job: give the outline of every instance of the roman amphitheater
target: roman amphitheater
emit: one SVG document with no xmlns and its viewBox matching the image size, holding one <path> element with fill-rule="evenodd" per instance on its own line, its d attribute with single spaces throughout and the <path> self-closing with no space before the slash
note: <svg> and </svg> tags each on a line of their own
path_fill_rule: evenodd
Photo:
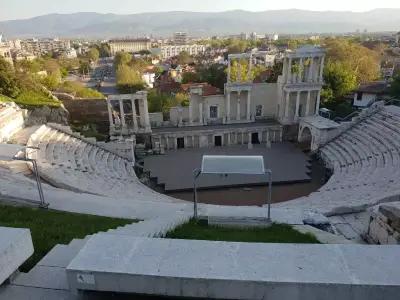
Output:
<svg viewBox="0 0 400 300">
<path fill-rule="evenodd" d="M 169 131 L 149 127 L 151 117 L 141 114 L 131 123 L 133 132 L 153 135 L 153 148 L 180 152 L 178 145 L 184 143 L 194 148 L 206 148 L 219 141 L 216 136 L 232 144 L 246 145 L 252 150 L 252 133 L 258 133 L 257 143 L 267 149 L 277 147 L 285 140 L 285 126 L 298 128 L 297 142 L 308 142 L 312 154 L 320 158 L 331 175 L 324 185 L 309 195 L 272 205 L 271 214 L 273 222 L 293 225 L 299 231 L 312 233 L 323 244 L 273 244 L 172 240 L 163 238 L 168 231 L 190 220 L 193 215 L 193 203 L 168 196 L 145 185 L 135 172 L 135 162 L 131 154 L 133 139 L 125 139 L 125 149 L 117 148 L 115 143 L 100 143 L 72 131 L 70 127 L 58 124 L 41 124 L 25 127 L 26 111 L 13 103 L 0 104 L 0 200 L 39 205 L 42 193 L 49 209 L 103 216 L 142 220 L 139 222 L 74 240 L 69 245 L 57 245 L 28 273 L 13 273 L 33 252 L 29 231 L 1 228 L 0 263 L 0 283 L 9 278 L 0 288 L 0 299 L 87 299 L 87 292 L 97 292 L 96 297 L 100 297 L 102 292 L 127 293 L 162 296 L 225 299 L 400 299 L 400 107 L 377 102 L 346 122 L 336 123 L 318 116 L 321 82 L 313 72 L 314 58 L 309 73 L 294 81 L 288 65 L 277 87 L 277 113 L 275 122 L 256 122 L 252 112 L 260 104 L 249 95 L 244 113 L 240 113 L 240 93 L 251 93 L 252 84 L 227 83 L 227 91 L 221 103 L 230 106 L 230 92 L 238 93 L 237 109 L 223 109 L 223 125 L 205 125 L 198 91 L 193 91 L 187 127 L 181 126 Z M 199 203 L 199 218 L 241 220 L 266 218 L 267 206 L 230 206 Z M 110 128 L 114 136 L 132 136 L 121 107 L 119 117 L 110 111 Z M 128 99 L 138 111 L 147 108 L 145 93 L 112 97 L 108 100 L 111 111 L 113 101 Z M 38 193 L 32 162 L 36 162 L 43 189 Z M 305 53 L 301 51 L 286 58 L 287 65 Z M 318 49 L 315 62 L 323 66 L 323 53 Z M 246 133 L 237 135 L 238 127 Z M 242 116 L 246 121 L 240 126 Z"/>
</svg>

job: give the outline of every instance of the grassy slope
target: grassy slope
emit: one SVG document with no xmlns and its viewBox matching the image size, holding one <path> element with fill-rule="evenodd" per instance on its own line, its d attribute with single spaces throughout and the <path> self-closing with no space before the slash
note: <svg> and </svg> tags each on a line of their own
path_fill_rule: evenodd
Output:
<svg viewBox="0 0 400 300">
<path fill-rule="evenodd" d="M 191 219 L 191 221 L 178 227 L 167 233 L 166 238 L 186 239 L 207 240 L 218 241 L 241 242 L 252 242 L 275 243 L 319 243 L 317 239 L 311 234 L 304 234 L 294 230 L 291 226 L 283 224 L 274 224 L 270 227 L 266 228 L 250 228 L 246 229 L 230 228 L 225 228 L 213 226 L 209 226 L 203 222 L 197 222 Z"/>
<path fill-rule="evenodd" d="M 37 262 L 57 244 L 68 244 L 73 238 L 83 238 L 87 235 L 114 228 L 135 222 L 135 220 L 131 220 L 111 218 L 88 215 L 70 213 L 48 210 L 32 208 L 0 205 L 0 226 L 22 228 L 30 228 L 35 251 L 33 255 L 21 268 L 22 271 L 27 271 L 33 267 Z"/>
<path fill-rule="evenodd" d="M 6 96 L 0 94 L 0 103 L 5 102 L 10 102 L 14 100 Z"/>
</svg>

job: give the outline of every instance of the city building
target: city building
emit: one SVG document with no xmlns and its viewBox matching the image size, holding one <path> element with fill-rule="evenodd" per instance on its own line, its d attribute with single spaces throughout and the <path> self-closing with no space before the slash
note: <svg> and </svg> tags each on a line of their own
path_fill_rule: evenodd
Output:
<svg viewBox="0 0 400 300">
<path fill-rule="evenodd" d="M 118 52 L 137 52 L 145 50 L 149 50 L 149 52 L 152 47 L 151 40 L 147 38 L 141 38 L 137 39 L 113 39 L 109 41 L 110 51 L 111 51 L 111 55 L 115 55 Z"/>
<path fill-rule="evenodd" d="M 390 96 L 390 87 L 386 81 L 377 81 L 361 85 L 358 89 L 354 91 L 353 102 L 353 106 L 357 107 L 362 108 L 368 107 L 374 103 L 374 102 L 382 100 Z"/>
<path fill-rule="evenodd" d="M 52 52 L 62 52 L 67 50 L 71 48 L 69 40 L 55 39 L 40 39 L 32 38 L 30 39 L 20 40 L 21 50 L 25 52 L 31 53 L 37 56 L 43 55 Z"/>
<path fill-rule="evenodd" d="M 204 53 L 206 50 L 206 46 L 202 45 L 198 45 L 194 44 L 195 45 L 167 45 L 161 46 L 161 55 L 162 59 L 165 59 L 173 57 L 178 55 L 182 52 L 186 51 L 187 52 L 191 55 L 198 55 Z"/>
<path fill-rule="evenodd" d="M 174 45 L 187 45 L 188 43 L 188 36 L 186 32 L 175 32 L 174 35 L 173 39 Z"/>
<path fill-rule="evenodd" d="M 189 105 L 185 107 L 175 107 L 170 109 L 169 120 L 164 120 L 162 112 L 151 114 L 148 119 L 152 127 L 146 127 L 146 134 L 151 133 L 151 141 L 166 149 L 172 149 L 190 147 L 194 148 L 235 144 L 277 142 L 282 141 L 283 127 L 299 124 L 301 118 L 312 117 L 318 115 L 320 102 L 325 51 L 319 47 L 305 46 L 294 51 L 285 51 L 283 73 L 279 78 L 277 83 L 254 83 L 250 78 L 254 53 L 232 54 L 228 56 L 228 79 L 223 93 L 202 84 L 194 84 L 187 88 L 189 92 Z M 139 127 L 126 121 L 128 117 L 120 117 L 125 114 L 129 117 L 133 113 L 121 98 L 109 106 L 111 136 L 130 135 L 138 132 Z M 232 66 L 236 60 L 249 61 L 246 73 L 246 78 L 241 78 L 243 72 L 239 68 L 235 75 Z M 140 94 L 141 101 L 145 101 L 145 95 Z M 156 88 L 160 87 L 157 80 Z M 114 102 L 114 97 L 109 99 Z"/>
<path fill-rule="evenodd" d="M 13 61 L 10 49 L 10 47 L 6 46 L 4 46 L 0 45 L 0 56 L 12 65 L 13 65 Z"/>
</svg>

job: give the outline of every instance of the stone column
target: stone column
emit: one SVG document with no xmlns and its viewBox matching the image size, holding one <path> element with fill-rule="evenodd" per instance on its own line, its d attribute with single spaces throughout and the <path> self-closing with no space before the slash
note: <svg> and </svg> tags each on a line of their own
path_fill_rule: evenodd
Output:
<svg viewBox="0 0 400 300">
<path fill-rule="evenodd" d="M 285 105 L 284 118 L 288 118 L 289 114 L 289 108 L 290 96 L 290 92 L 288 91 L 286 91 L 286 100 Z"/>
<path fill-rule="evenodd" d="M 192 102 L 190 99 L 189 106 L 189 124 L 193 124 L 193 109 Z"/>
<path fill-rule="evenodd" d="M 298 82 L 303 82 L 303 78 L 304 64 L 303 58 L 300 58 L 299 74 L 298 72 L 297 76 Z"/>
<path fill-rule="evenodd" d="M 131 100 L 132 110 L 132 116 L 133 120 L 134 132 L 137 132 L 138 130 L 137 116 L 135 103 L 135 99 L 133 99 Z"/>
<path fill-rule="evenodd" d="M 284 80 L 286 81 L 287 76 L 288 62 L 287 58 L 285 56 L 283 59 L 283 68 L 282 72 Z"/>
<path fill-rule="evenodd" d="M 311 92 L 309 89 L 307 92 L 307 98 L 306 107 L 305 116 L 309 116 L 310 112 L 309 113 L 310 107 L 311 96 Z"/>
<path fill-rule="evenodd" d="M 310 57 L 309 73 L 308 74 L 308 82 L 313 82 L 314 80 L 314 57 Z"/>
<path fill-rule="evenodd" d="M 289 63 L 288 67 L 287 78 L 286 82 L 289 83 L 291 83 L 292 75 L 292 58 L 289 58 Z"/>
<path fill-rule="evenodd" d="M 230 132 L 228 132 L 227 139 L 227 145 L 229 146 L 231 143 L 231 136 Z"/>
<path fill-rule="evenodd" d="M 114 123 L 112 111 L 113 110 L 112 107 L 110 100 L 107 100 L 107 104 L 109 117 L 109 123 L 110 129 L 113 128 L 114 128 Z"/>
<path fill-rule="evenodd" d="M 203 124 L 203 104 L 201 101 L 199 104 L 199 120 L 200 124 Z"/>
<path fill-rule="evenodd" d="M 227 82 L 230 83 L 231 81 L 231 61 L 228 57 L 228 67 Z"/>
<path fill-rule="evenodd" d="M 320 68 L 319 79 L 318 81 L 322 83 L 323 81 L 323 75 L 324 65 L 324 61 L 325 57 L 323 56 L 322 55 L 320 63 Z"/>
<path fill-rule="evenodd" d="M 121 98 L 119 101 L 120 114 L 121 124 L 123 129 L 126 128 L 125 115 L 123 105 L 123 101 Z"/>
<path fill-rule="evenodd" d="M 241 94 L 239 90 L 237 93 L 237 113 L 236 120 L 238 120 L 239 122 L 240 118 L 240 98 Z"/>
<path fill-rule="evenodd" d="M 144 120 L 145 126 L 145 130 L 146 132 L 151 131 L 150 121 L 148 109 L 147 97 L 144 97 L 143 99 L 142 97 L 143 107 Z"/>
<path fill-rule="evenodd" d="M 246 117 L 247 121 L 250 121 L 251 119 L 251 110 L 250 112 L 251 105 L 250 100 L 251 102 L 251 92 L 249 89 L 247 96 L 247 105 L 246 114 L 247 112 Z"/>
<path fill-rule="evenodd" d="M 319 114 L 320 100 L 321 94 L 321 90 L 318 90 L 317 99 L 316 104 L 315 115 L 318 115 Z"/>
<path fill-rule="evenodd" d="M 227 98 L 226 114 L 226 119 L 229 124 L 230 121 L 230 97 L 231 93 L 232 92 L 228 91 Z"/>
<path fill-rule="evenodd" d="M 243 146 L 244 142 L 244 132 L 241 132 L 241 143 Z"/>
<path fill-rule="evenodd" d="M 253 147 L 251 137 L 252 136 L 251 132 L 248 132 L 248 149 L 252 149 Z"/>
<path fill-rule="evenodd" d="M 295 120 L 297 120 L 299 116 L 299 110 L 300 100 L 300 96 L 301 94 L 299 90 L 297 93 L 296 101 L 295 116 Z"/>
<path fill-rule="evenodd" d="M 252 81 L 251 77 L 252 73 L 251 70 L 252 72 L 252 54 L 250 53 L 249 61 L 248 74 L 247 73 L 248 78 L 247 78 L 248 80 L 246 81 Z"/>
<path fill-rule="evenodd" d="M 169 144 L 169 136 L 167 136 L 169 135 L 165 136 L 166 142 L 166 149 L 169 150 L 170 149 Z"/>
</svg>

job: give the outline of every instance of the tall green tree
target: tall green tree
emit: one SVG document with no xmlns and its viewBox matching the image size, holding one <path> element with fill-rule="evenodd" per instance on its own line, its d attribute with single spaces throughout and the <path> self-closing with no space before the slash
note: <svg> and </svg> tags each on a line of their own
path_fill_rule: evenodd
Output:
<svg viewBox="0 0 400 300">
<path fill-rule="evenodd" d="M 17 84 L 15 74 L 13 69 L 11 65 L 7 61 L 0 57 L 0 94 L 10 97 L 15 97 L 19 94 L 20 90 Z"/>
<path fill-rule="evenodd" d="M 184 65 L 189 64 L 194 62 L 193 57 L 186 51 L 181 51 L 177 57 L 177 61 L 179 65 Z"/>
<path fill-rule="evenodd" d="M 117 68 L 116 73 L 116 84 L 118 89 L 120 93 L 134 93 L 145 88 L 145 85 L 142 79 L 141 74 L 139 71 L 135 70 L 129 66 L 127 65 L 121 65 Z"/>
<path fill-rule="evenodd" d="M 114 59 L 114 64 L 116 68 L 121 65 L 125 65 L 129 63 L 132 59 L 132 55 L 130 53 L 124 52 L 117 52 Z"/>
<path fill-rule="evenodd" d="M 99 50 L 95 47 L 91 47 L 93 48 L 90 48 L 87 54 L 88 59 L 92 61 L 93 62 L 97 62 L 100 56 Z"/>
<path fill-rule="evenodd" d="M 357 75 L 351 67 L 345 63 L 338 61 L 329 61 L 325 66 L 324 73 L 325 91 L 324 97 L 330 97 L 325 99 L 325 101 L 331 101 L 334 99 L 340 98 L 353 90 L 357 87 Z"/>
</svg>

